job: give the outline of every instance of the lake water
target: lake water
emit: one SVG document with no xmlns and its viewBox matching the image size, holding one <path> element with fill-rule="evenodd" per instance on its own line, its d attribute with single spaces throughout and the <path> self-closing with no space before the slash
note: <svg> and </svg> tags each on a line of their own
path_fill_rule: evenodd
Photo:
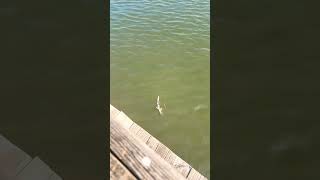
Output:
<svg viewBox="0 0 320 180">
<path fill-rule="evenodd" d="M 210 160 L 210 53 L 210 9 L 208 0 L 170 0 L 166 1 L 158 0 L 154 1 L 146 0 L 110 0 L 111 9 L 110 13 L 111 23 L 110 45 L 111 59 L 111 103 L 117 108 L 122 110 L 131 118 L 200 172 L 209 178 Z M 160 116 L 155 108 L 157 96 L 160 96 L 161 105 L 165 104 L 164 115 Z"/>
</svg>

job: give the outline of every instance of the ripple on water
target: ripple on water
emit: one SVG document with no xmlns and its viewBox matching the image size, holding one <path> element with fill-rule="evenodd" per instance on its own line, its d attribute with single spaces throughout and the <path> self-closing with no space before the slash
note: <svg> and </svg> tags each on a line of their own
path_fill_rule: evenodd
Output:
<svg viewBox="0 0 320 180">
<path fill-rule="evenodd" d="M 111 102 L 116 104 L 152 134 L 171 147 L 176 153 L 209 178 L 209 160 L 210 154 L 208 141 L 209 133 L 210 116 L 209 66 L 209 39 L 210 35 L 209 22 L 209 0 L 111 0 L 111 10 L 110 14 L 111 22 L 111 32 L 110 36 L 111 48 Z M 159 94 L 161 103 L 166 104 L 167 109 L 164 110 L 164 116 L 160 117 L 154 107 L 155 99 Z"/>
</svg>

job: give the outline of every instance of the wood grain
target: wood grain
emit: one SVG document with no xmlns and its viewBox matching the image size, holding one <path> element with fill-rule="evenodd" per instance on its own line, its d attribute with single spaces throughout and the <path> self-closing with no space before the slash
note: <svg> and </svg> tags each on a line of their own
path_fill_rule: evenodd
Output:
<svg viewBox="0 0 320 180">
<path fill-rule="evenodd" d="M 120 111 L 110 104 L 110 118 L 112 119 L 117 117 L 117 116 L 120 112 Z"/>
<path fill-rule="evenodd" d="M 152 150 L 142 141 L 137 138 L 129 131 L 125 128 L 117 121 L 111 120 L 110 123 L 110 140 L 111 150 L 127 168 L 129 168 L 131 172 L 133 172 L 138 179 L 155 179 L 178 180 L 184 180 L 185 178 L 173 168 L 157 154 Z"/>
<path fill-rule="evenodd" d="M 114 118 L 110 118 L 112 119 L 116 119 L 124 128 L 129 129 L 134 122 L 123 112 L 122 111 Z"/>
<path fill-rule="evenodd" d="M 205 180 L 208 178 L 206 178 L 197 171 L 196 170 L 192 168 L 187 178 L 189 180 Z"/>
<path fill-rule="evenodd" d="M 150 134 L 138 125 L 135 123 L 133 123 L 129 129 L 131 133 L 132 132 L 134 134 L 141 140 L 145 143 L 148 141 L 151 136 Z"/>
<path fill-rule="evenodd" d="M 124 166 L 121 163 L 111 152 L 110 155 L 110 179 L 113 180 L 136 180 L 136 179 L 130 171 Z"/>
<path fill-rule="evenodd" d="M 128 130 L 133 134 L 139 139 L 145 143 L 148 147 L 154 151 L 162 158 L 172 166 L 182 175 L 185 177 L 192 178 L 190 179 L 195 179 L 199 178 L 205 180 L 206 178 L 199 173 L 199 172 L 194 169 L 186 162 L 178 156 L 172 151 L 158 140 L 137 124 L 134 122 L 127 116 L 122 112 L 118 110 L 110 104 L 110 112 L 112 112 L 112 114 L 118 114 L 115 116 L 111 117 L 113 115 L 110 115 L 111 118 L 112 119 L 120 123 L 124 128 Z"/>
</svg>

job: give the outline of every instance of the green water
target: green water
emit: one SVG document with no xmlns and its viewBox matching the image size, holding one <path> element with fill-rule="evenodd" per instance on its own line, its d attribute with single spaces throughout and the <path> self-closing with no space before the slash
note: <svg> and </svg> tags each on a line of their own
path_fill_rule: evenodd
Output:
<svg viewBox="0 0 320 180">
<path fill-rule="evenodd" d="M 210 42 L 209 22 L 210 18 L 209 1 L 187 0 L 152 1 L 145 0 L 141 1 L 133 0 L 111 0 L 111 32 L 110 36 L 111 48 L 111 103 L 117 108 L 123 110 L 126 114 L 195 168 L 209 178 L 210 160 L 210 62 L 209 56 Z M 164 115 L 160 117 L 159 112 L 155 109 L 156 99 L 159 94 L 161 104 L 165 104 Z"/>
</svg>

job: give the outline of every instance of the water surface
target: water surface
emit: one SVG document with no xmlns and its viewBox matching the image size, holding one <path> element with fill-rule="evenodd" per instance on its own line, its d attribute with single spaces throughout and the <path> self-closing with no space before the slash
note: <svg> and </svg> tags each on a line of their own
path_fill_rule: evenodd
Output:
<svg viewBox="0 0 320 180">
<path fill-rule="evenodd" d="M 210 141 L 209 133 L 210 121 L 210 67 L 209 50 L 210 46 L 209 21 L 209 1 L 190 0 L 164 1 L 159 0 L 153 1 L 144 0 L 138 1 L 111 0 L 111 32 L 110 36 L 111 56 L 111 103 L 117 108 L 122 110 L 130 117 L 171 149 L 178 155 L 207 177 L 209 177 Z M 158 94 L 160 98 L 161 104 L 165 104 L 164 115 L 160 116 L 155 107 Z"/>
</svg>

